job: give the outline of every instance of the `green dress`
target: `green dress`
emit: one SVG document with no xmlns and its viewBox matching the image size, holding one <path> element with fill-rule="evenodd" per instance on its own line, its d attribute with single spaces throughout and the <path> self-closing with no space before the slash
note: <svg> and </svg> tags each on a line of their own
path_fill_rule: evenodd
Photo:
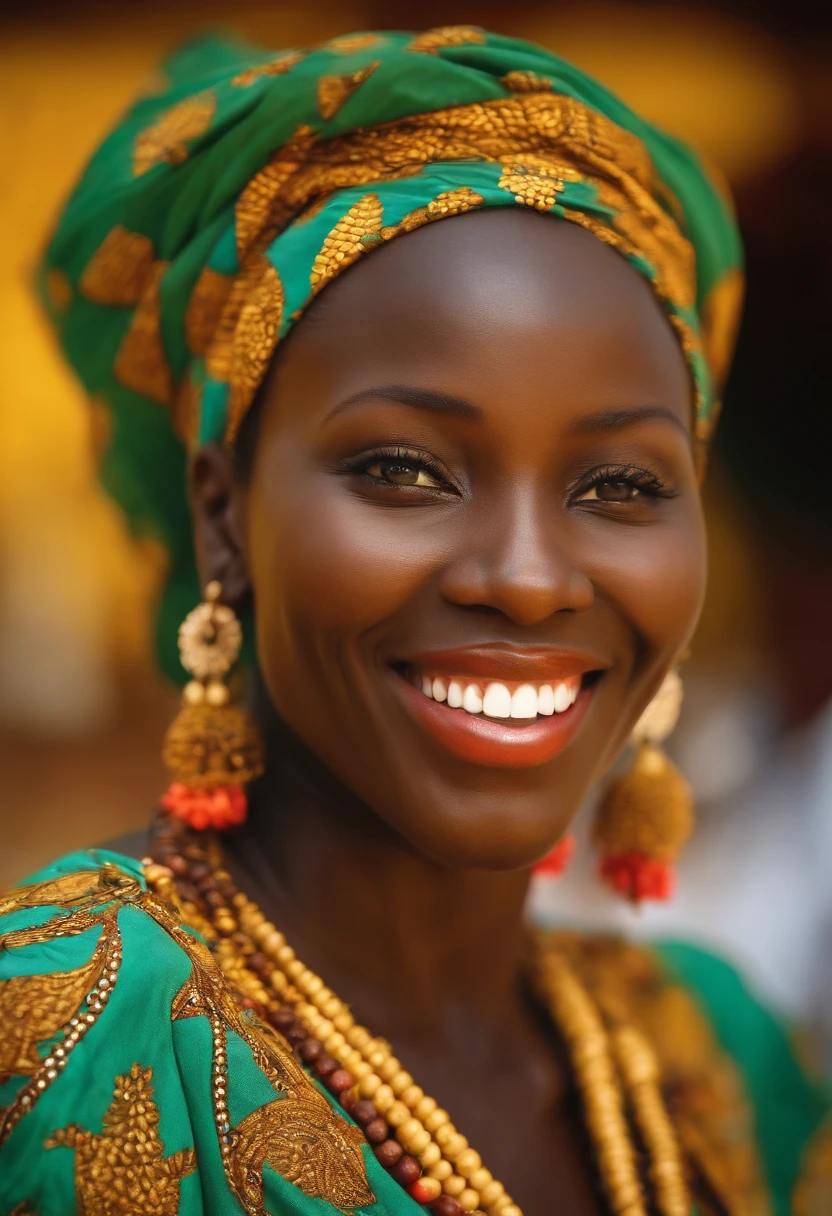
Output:
<svg viewBox="0 0 832 1216">
<path fill-rule="evenodd" d="M 409 1216 L 421 1209 L 379 1164 L 348 1116 L 304 1071 L 280 1036 L 264 1030 L 233 998 L 206 944 L 148 891 L 141 865 L 115 853 L 88 851 L 67 855 L 0 900 L 0 1214 L 151 1216 L 317 1216 L 338 1210 Z M 729 967 L 688 946 L 666 946 L 659 955 L 620 943 L 563 933 L 561 943 L 591 990 L 616 985 L 658 1049 L 680 1136 L 702 1170 L 719 1182 L 737 1216 L 787 1216 L 804 1149 L 824 1116 L 824 1095 L 802 1072 L 781 1027 L 752 999 Z"/>
</svg>

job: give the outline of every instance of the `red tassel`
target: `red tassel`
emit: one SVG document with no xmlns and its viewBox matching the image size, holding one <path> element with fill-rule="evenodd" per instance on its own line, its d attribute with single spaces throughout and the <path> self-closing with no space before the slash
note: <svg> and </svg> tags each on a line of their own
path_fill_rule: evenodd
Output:
<svg viewBox="0 0 832 1216">
<path fill-rule="evenodd" d="M 538 877 L 559 877 L 564 873 L 576 850 L 576 842 L 574 837 L 568 836 L 562 839 L 549 853 L 532 867 L 533 874 Z"/>
<path fill-rule="evenodd" d="M 190 787 L 180 782 L 173 782 L 162 796 L 161 803 L 163 808 L 196 830 L 222 830 L 244 823 L 247 813 L 247 796 L 241 785 L 226 785 L 200 789 Z"/>
<path fill-rule="evenodd" d="M 602 858 L 599 864 L 599 874 L 616 892 L 633 903 L 638 904 L 645 900 L 668 901 L 673 898 L 676 876 L 675 867 L 670 862 L 648 857 L 636 850 L 627 853 Z"/>
</svg>

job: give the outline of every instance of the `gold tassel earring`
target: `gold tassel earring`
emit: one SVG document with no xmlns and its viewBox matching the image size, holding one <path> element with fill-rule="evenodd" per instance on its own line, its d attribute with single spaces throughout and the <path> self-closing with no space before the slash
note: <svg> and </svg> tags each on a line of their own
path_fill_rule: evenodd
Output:
<svg viewBox="0 0 832 1216">
<path fill-rule="evenodd" d="M 173 781 L 160 800 L 163 808 L 195 829 L 224 829 L 244 822 L 247 812 L 247 797 L 243 786 L 263 772 L 262 745 L 257 727 L 245 709 L 234 703 L 225 678 L 237 661 L 242 643 L 242 627 L 232 608 L 221 603 L 221 583 L 213 581 L 206 586 L 204 601 L 188 615 L 179 630 L 179 650 L 182 664 L 192 678 L 183 691 L 182 708 L 167 732 L 162 753 L 164 762 L 173 773 Z"/>
<path fill-rule="evenodd" d="M 593 835 L 599 851 L 599 870 L 601 878 L 627 900 L 635 904 L 647 899 L 665 901 L 671 899 L 675 885 L 675 861 L 693 829 L 692 795 L 688 783 L 659 746 L 675 727 L 681 709 L 682 682 L 677 670 L 669 672 L 659 691 L 636 724 L 631 737 L 636 749 L 634 762 L 630 770 L 611 784 L 598 806 Z"/>
</svg>

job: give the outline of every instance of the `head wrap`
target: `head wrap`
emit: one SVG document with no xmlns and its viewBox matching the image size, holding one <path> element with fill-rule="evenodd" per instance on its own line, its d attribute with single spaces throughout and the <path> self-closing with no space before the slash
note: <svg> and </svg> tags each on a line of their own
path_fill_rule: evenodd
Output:
<svg viewBox="0 0 832 1216">
<path fill-rule="evenodd" d="M 162 86 L 137 102 L 93 156 L 52 237 L 41 272 L 41 291 L 66 352 L 89 393 L 106 407 L 112 425 L 102 476 L 136 528 L 158 536 L 170 551 L 171 571 L 160 621 L 161 657 L 175 669 L 173 617 L 180 620 L 198 597 L 185 492 L 185 452 L 209 440 L 233 441 L 280 340 L 324 285 L 368 252 L 432 220 L 486 207 L 527 206 L 577 223 L 621 253 L 653 287 L 685 351 L 694 387 L 697 437 L 705 441 L 715 416 L 717 387 L 726 367 L 740 295 L 740 244 L 729 205 L 693 153 L 649 124 L 584 73 L 540 47 L 470 27 L 451 27 L 420 34 L 364 33 L 274 55 L 237 42 L 209 39 L 190 45 L 165 64 Z"/>
</svg>

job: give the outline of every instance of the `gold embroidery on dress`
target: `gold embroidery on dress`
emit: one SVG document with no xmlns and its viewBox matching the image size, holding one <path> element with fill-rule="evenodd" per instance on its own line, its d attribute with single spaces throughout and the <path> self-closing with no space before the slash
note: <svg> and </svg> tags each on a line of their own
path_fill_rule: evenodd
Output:
<svg viewBox="0 0 832 1216">
<path fill-rule="evenodd" d="M 160 283 L 168 267 L 168 262 L 159 261 L 154 264 L 142 295 L 123 338 L 113 368 L 114 375 L 121 384 L 161 405 L 169 405 L 173 402 L 174 389 L 173 378 L 162 343 L 160 307 Z"/>
<path fill-rule="evenodd" d="M 13 888 L 0 897 L 0 917 L 16 911 L 52 905 L 67 909 L 86 909 L 100 906 L 115 898 L 132 901 L 142 892 L 141 884 L 131 875 L 125 873 L 112 863 L 105 863 L 98 869 L 80 870 L 22 887 Z M 11 939 L 29 930 L 0 934 L 0 950 L 11 947 Z M 35 926 L 31 931 L 38 935 L 45 926 Z M 33 941 L 50 940 L 36 936 Z"/>
<path fill-rule="evenodd" d="M 531 70 L 516 70 L 508 73 L 501 78 L 500 82 L 513 93 L 526 93 L 539 92 L 552 88 L 552 80 Z"/>
<path fill-rule="evenodd" d="M 39 975 L 20 975 L 0 983 L 0 1025 L 3 1029 L 0 1045 L 0 1078 L 13 1075 L 30 1076 L 42 1065 L 42 1058 L 36 1048 L 37 1043 L 52 1038 L 78 1009 L 91 989 L 95 987 L 104 965 L 103 951 L 96 949 L 88 962 L 73 970 Z"/>
<path fill-rule="evenodd" d="M 377 46 L 382 40 L 380 35 L 372 33 L 365 33 L 334 38 L 323 44 L 322 48 L 343 55 L 348 55 Z"/>
<path fill-rule="evenodd" d="M 380 61 L 376 61 L 349 74 L 343 75 L 325 75 L 319 79 L 317 89 L 317 102 L 320 115 L 326 120 L 333 118 L 352 95 L 375 71 L 380 66 Z"/>
<path fill-rule="evenodd" d="M 7 1108 L 0 1108 L 0 1146 L 7 1139 L 17 1125 L 31 1110 L 68 1064 L 73 1050 L 95 1024 L 105 1009 L 117 979 L 122 956 L 121 940 L 117 925 L 117 904 L 94 913 L 82 909 L 29 929 L 6 934 L 3 940 L 5 948 L 48 941 L 83 931 L 95 924 L 101 924 L 101 936 L 88 966 L 89 985 L 82 984 L 78 972 L 18 977 L 13 994 L 31 1020 L 24 1032 L 32 1037 L 45 1030 L 49 1039 L 57 1032 L 63 1035 L 60 1041 L 51 1047 L 48 1055 L 35 1066 L 28 1081 Z M 57 1029 L 55 1015 L 45 1010 L 41 1002 L 56 998 L 57 981 L 71 982 L 74 997 L 80 999 L 73 1014 Z M 19 1032 L 17 1046 L 21 1054 L 32 1056 L 32 1044 L 21 1044 Z M 66 1014 L 73 1008 L 68 1001 L 61 1005 L 61 1013 Z M 82 930 L 78 925 L 78 917 L 88 921 Z M 74 918 L 77 927 L 66 928 Z"/>
<path fill-rule="evenodd" d="M 220 317 L 233 283 L 233 277 L 216 271 L 206 266 L 201 272 L 191 292 L 184 319 L 186 339 L 189 349 L 193 354 L 205 355 L 219 323 Z"/>
<path fill-rule="evenodd" d="M 156 121 L 137 136 L 134 147 L 133 170 L 135 176 L 140 176 L 162 163 L 176 165 L 186 161 L 188 153 L 186 143 L 204 134 L 209 128 L 216 109 L 216 98 L 212 91 L 206 91 L 178 102 L 163 113 Z"/>
<path fill-rule="evenodd" d="M 113 227 L 87 264 L 79 281 L 79 290 L 84 297 L 97 304 L 123 306 L 136 305 L 141 298 L 154 266 L 155 255 L 152 241 L 146 236 L 131 231 L 121 224 Z"/>
<path fill-rule="evenodd" d="M 286 74 L 307 56 L 304 52 L 294 51 L 287 51 L 267 63 L 246 69 L 236 75 L 231 81 L 232 86 L 244 88 L 249 87 L 259 79 L 265 77 L 274 77 Z"/>
<path fill-rule="evenodd" d="M 418 35 L 404 49 L 426 53 L 435 53 L 442 48 L 460 46 L 468 44 L 483 44 L 487 40 L 484 31 L 477 27 L 460 25 L 434 28 Z"/>
<path fill-rule="evenodd" d="M 324 243 L 313 264 L 310 279 L 313 294 L 317 294 L 328 282 L 357 260 L 372 244 L 381 239 L 382 223 L 382 204 L 377 194 L 369 193 L 360 198 L 339 221 L 325 239 Z"/>
<path fill-rule="evenodd" d="M 53 267 L 46 272 L 45 279 L 45 290 L 50 306 L 59 315 L 65 314 L 72 302 L 73 296 L 73 288 L 68 275 L 60 267 Z"/>
<path fill-rule="evenodd" d="M 174 998 L 171 1010 L 172 1022 L 192 1017 L 207 1017 L 212 1031 L 212 1101 L 219 1148 L 228 1183 L 249 1216 L 263 1216 L 263 1164 L 269 1164 L 311 1197 L 327 1199 L 346 1212 L 376 1202 L 367 1180 L 361 1131 L 338 1115 L 324 1096 L 316 1089 L 284 1040 L 247 1010 L 241 1010 L 211 950 L 182 926 L 175 888 L 170 887 L 170 904 L 146 895 L 141 905 L 187 954 L 192 964 L 191 975 Z M 260 1107 L 232 1128 L 228 1108 L 227 1031 L 237 1034 L 249 1047 L 256 1064 L 281 1097 Z M 188 905 L 186 912 L 196 931 L 210 937 L 214 931 Z M 157 867 L 147 868 L 148 881 L 152 881 Z"/>
<path fill-rule="evenodd" d="M 113 1098 L 103 1118 L 102 1132 L 98 1135 L 74 1123 L 55 1131 L 46 1141 L 46 1149 L 67 1147 L 75 1151 L 75 1191 L 78 1211 L 105 1216 L 131 1216 L 139 1210 L 145 1216 L 176 1216 L 179 1210 L 180 1182 L 196 1170 L 196 1154 L 192 1148 L 182 1149 L 166 1157 L 158 1129 L 160 1114 L 153 1097 L 153 1068 L 144 1069 L 135 1062 L 128 1073 L 116 1077 Z"/>
</svg>

